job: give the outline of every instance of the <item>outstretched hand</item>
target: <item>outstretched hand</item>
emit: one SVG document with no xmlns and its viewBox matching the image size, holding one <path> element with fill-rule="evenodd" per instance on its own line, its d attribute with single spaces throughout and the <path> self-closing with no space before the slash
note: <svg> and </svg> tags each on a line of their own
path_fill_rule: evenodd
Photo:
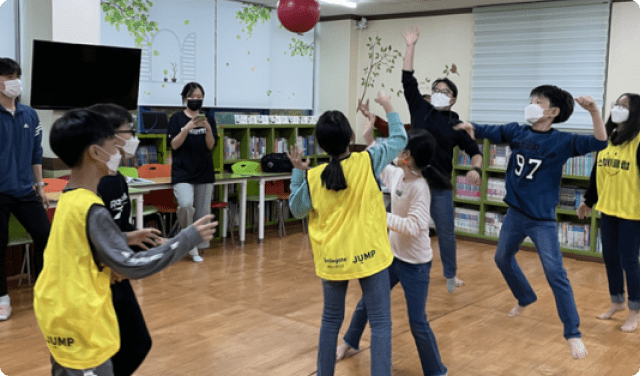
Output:
<svg viewBox="0 0 640 376">
<path fill-rule="evenodd" d="M 208 242 L 212 240 L 215 233 L 218 222 L 210 222 L 215 216 L 210 214 L 206 215 L 193 223 L 193 225 L 199 233 L 202 238 L 204 242 Z"/>
<path fill-rule="evenodd" d="M 127 241 L 129 245 L 134 245 L 139 247 L 144 250 L 148 250 L 150 246 L 151 247 L 155 247 L 165 243 L 160 236 L 161 232 L 154 228 L 145 228 L 143 229 L 137 230 L 127 233 Z"/>
<path fill-rule="evenodd" d="M 403 36 L 405 40 L 407 46 L 412 46 L 416 44 L 419 37 L 419 32 L 417 27 L 408 27 L 403 34 Z"/>
<path fill-rule="evenodd" d="M 464 123 L 460 123 L 452 128 L 457 131 L 460 130 L 466 131 L 470 136 L 471 138 L 475 140 L 475 131 L 474 126 L 470 123 L 466 122 Z"/>
<path fill-rule="evenodd" d="M 361 111 L 364 116 L 368 118 L 372 115 L 371 114 L 369 110 L 369 99 L 367 99 L 367 100 L 364 104 L 360 99 L 358 102 L 358 110 Z"/>
<path fill-rule="evenodd" d="M 303 150 L 299 150 L 297 146 L 291 146 L 289 152 L 286 152 L 287 157 L 289 158 L 294 168 L 304 171 L 309 169 L 310 159 L 307 157 L 306 161 L 302 162 Z"/>
</svg>

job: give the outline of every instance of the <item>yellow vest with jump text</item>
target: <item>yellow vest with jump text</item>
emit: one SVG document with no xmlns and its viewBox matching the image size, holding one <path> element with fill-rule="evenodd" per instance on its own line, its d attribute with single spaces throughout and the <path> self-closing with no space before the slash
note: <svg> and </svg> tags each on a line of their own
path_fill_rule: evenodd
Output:
<svg viewBox="0 0 640 376">
<path fill-rule="evenodd" d="M 606 148 L 598 153 L 597 162 L 597 181 L 598 201 L 594 208 L 607 215 L 630 220 L 640 220 L 640 179 L 637 161 L 637 152 L 640 141 L 640 134 L 632 140 L 615 146 L 610 142 Z"/>
<path fill-rule="evenodd" d="M 371 158 L 368 152 L 352 154 L 340 162 L 347 182 L 347 189 L 338 192 L 327 189 L 322 185 L 321 175 L 327 165 L 318 166 L 307 171 L 307 177 L 311 202 L 313 209 L 309 215 L 309 234 L 314 255 L 316 272 L 319 277 L 329 280 L 347 280 L 368 277 L 388 267 L 393 260 L 387 229 L 387 221 L 382 192 L 375 177 Z"/>
<path fill-rule="evenodd" d="M 34 288 L 34 309 L 38 323 L 53 357 L 62 366 L 73 369 L 85 369 L 97 367 L 107 361 L 120 349 L 120 333 L 111 295 L 110 280 L 111 270 L 106 267 L 101 271 L 94 260 L 90 246 L 86 227 L 89 210 L 93 205 L 104 205 L 103 201 L 94 193 L 84 189 L 76 189 L 62 194 L 58 203 L 47 246 L 44 253 L 44 266 Z"/>
</svg>

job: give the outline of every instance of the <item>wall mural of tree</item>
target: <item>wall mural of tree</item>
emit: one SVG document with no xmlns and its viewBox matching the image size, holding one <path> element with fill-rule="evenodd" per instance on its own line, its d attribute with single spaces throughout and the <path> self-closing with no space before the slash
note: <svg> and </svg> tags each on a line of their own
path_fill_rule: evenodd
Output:
<svg viewBox="0 0 640 376">
<path fill-rule="evenodd" d="M 149 9 L 153 6 L 153 2 L 148 0 L 101 0 L 100 3 L 105 14 L 105 21 L 108 22 L 119 31 L 121 26 L 126 26 L 130 35 L 134 37 L 136 46 L 140 48 L 144 42 L 151 46 L 150 38 L 159 31 L 158 27 L 158 23 L 149 19 Z M 152 52 L 156 57 L 158 53 L 157 50 Z"/>
</svg>

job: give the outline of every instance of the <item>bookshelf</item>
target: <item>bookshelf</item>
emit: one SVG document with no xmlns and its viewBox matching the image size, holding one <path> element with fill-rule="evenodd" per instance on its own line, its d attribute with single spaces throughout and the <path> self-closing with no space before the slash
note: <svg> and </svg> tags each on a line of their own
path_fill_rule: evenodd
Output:
<svg viewBox="0 0 640 376">
<path fill-rule="evenodd" d="M 506 193 L 504 186 L 506 167 L 510 154 L 505 145 L 493 144 L 487 139 L 478 141 L 483 155 L 482 182 L 478 188 L 467 185 L 464 178 L 470 167 L 470 159 L 456 147 L 454 151 L 452 182 L 454 189 L 454 210 L 456 210 L 456 235 L 492 241 L 497 241 L 502 218 L 509 207 L 502 199 Z M 566 254 L 585 256 L 590 259 L 602 257 L 599 232 L 599 214 L 593 210 L 590 217 L 583 219 L 578 218 L 576 210 L 583 192 L 587 188 L 592 165 L 595 161 L 594 154 L 570 159 L 564 167 L 561 182 L 561 191 L 560 204 L 556 210 L 561 251 Z M 523 244 L 524 246 L 535 247 L 528 237 Z M 478 222 L 470 225 L 474 220 Z"/>
</svg>

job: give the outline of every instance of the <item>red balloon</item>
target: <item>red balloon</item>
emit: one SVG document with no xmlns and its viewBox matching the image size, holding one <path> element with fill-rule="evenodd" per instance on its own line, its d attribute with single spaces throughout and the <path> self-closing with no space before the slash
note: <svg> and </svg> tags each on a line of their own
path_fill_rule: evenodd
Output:
<svg viewBox="0 0 640 376">
<path fill-rule="evenodd" d="M 291 32 L 302 33 L 309 31 L 315 26 L 319 19 L 320 15 L 320 6 L 317 0 L 279 0 L 277 7 L 277 11 L 278 17 L 283 26 Z"/>
</svg>

